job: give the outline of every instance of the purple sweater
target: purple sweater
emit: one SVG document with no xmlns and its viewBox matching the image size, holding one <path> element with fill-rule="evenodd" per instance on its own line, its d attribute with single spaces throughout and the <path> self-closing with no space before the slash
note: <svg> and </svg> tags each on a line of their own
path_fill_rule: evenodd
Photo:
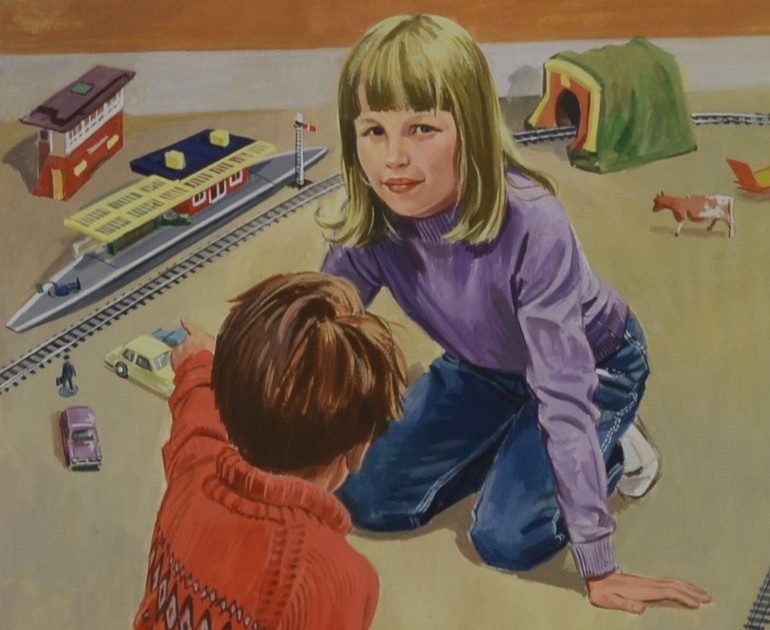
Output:
<svg viewBox="0 0 770 630">
<path fill-rule="evenodd" d="M 450 354 L 478 366 L 526 375 L 527 384 L 539 403 L 539 422 L 555 476 L 558 502 L 563 513 L 577 567 L 583 577 L 602 575 L 617 568 L 610 536 L 615 526 L 607 508 L 606 473 L 594 425 L 600 415 L 591 398 L 597 383 L 595 363 L 615 351 L 622 336 L 628 309 L 615 290 L 597 278 L 588 263 L 561 204 L 548 192 L 520 176 L 512 176 L 517 188 L 508 187 L 509 208 L 498 237 L 489 244 L 448 243 L 442 237 L 456 225 L 456 210 L 450 210 L 422 219 L 399 219 L 396 229 L 400 238 L 386 238 L 365 247 L 331 246 L 322 271 L 349 279 L 357 288 L 367 306 L 382 287 L 387 287 L 406 314 Z"/>
</svg>

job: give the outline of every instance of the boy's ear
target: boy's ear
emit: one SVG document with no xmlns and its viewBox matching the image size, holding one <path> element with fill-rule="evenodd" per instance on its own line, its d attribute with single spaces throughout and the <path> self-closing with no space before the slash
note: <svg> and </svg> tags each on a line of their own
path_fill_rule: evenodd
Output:
<svg viewBox="0 0 770 630">
<path fill-rule="evenodd" d="M 350 473 L 355 473 L 360 470 L 365 456 L 372 441 L 367 441 L 354 446 L 345 453 L 345 459 L 347 468 Z"/>
</svg>

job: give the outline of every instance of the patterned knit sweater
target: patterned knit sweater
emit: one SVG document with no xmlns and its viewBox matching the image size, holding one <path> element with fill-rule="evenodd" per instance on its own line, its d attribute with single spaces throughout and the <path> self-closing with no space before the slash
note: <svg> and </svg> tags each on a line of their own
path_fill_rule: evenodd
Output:
<svg viewBox="0 0 770 630">
<path fill-rule="evenodd" d="M 169 402 L 173 418 L 170 438 L 162 452 L 168 486 L 158 513 L 150 550 L 146 592 L 134 622 L 135 629 L 224 630 L 361 630 L 370 626 L 378 599 L 378 577 L 368 561 L 351 547 L 345 538 L 352 525 L 347 510 L 332 494 L 296 477 L 268 474 L 247 464 L 229 444 L 216 409 L 210 383 L 212 355 L 204 350 L 185 360 L 175 375 L 176 388 Z"/>
</svg>

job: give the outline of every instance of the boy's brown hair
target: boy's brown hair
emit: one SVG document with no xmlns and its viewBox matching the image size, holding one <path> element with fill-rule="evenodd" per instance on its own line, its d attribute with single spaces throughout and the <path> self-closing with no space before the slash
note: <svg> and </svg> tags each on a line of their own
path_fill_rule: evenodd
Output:
<svg viewBox="0 0 770 630">
<path fill-rule="evenodd" d="M 324 465 L 355 446 L 382 435 L 389 419 L 399 417 L 406 380 L 404 357 L 386 321 L 366 311 L 354 287 L 345 280 L 314 272 L 274 275 L 238 296 L 217 337 L 212 376 L 216 403 L 232 444 L 251 465 L 272 472 L 288 472 Z"/>
</svg>

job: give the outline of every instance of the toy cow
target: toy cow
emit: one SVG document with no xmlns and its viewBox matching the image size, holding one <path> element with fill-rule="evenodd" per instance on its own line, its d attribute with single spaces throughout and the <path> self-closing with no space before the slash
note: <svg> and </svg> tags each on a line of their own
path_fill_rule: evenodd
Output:
<svg viewBox="0 0 770 630">
<path fill-rule="evenodd" d="M 665 195 L 662 191 L 655 196 L 652 211 L 658 212 L 664 209 L 669 209 L 678 223 L 675 236 L 679 236 L 682 229 L 687 220 L 695 222 L 711 221 L 707 230 L 712 230 L 717 221 L 724 221 L 728 226 L 728 236 L 732 237 L 735 233 L 734 204 L 734 197 L 716 194 L 702 195 L 690 195 L 682 197 L 676 197 Z"/>
</svg>

